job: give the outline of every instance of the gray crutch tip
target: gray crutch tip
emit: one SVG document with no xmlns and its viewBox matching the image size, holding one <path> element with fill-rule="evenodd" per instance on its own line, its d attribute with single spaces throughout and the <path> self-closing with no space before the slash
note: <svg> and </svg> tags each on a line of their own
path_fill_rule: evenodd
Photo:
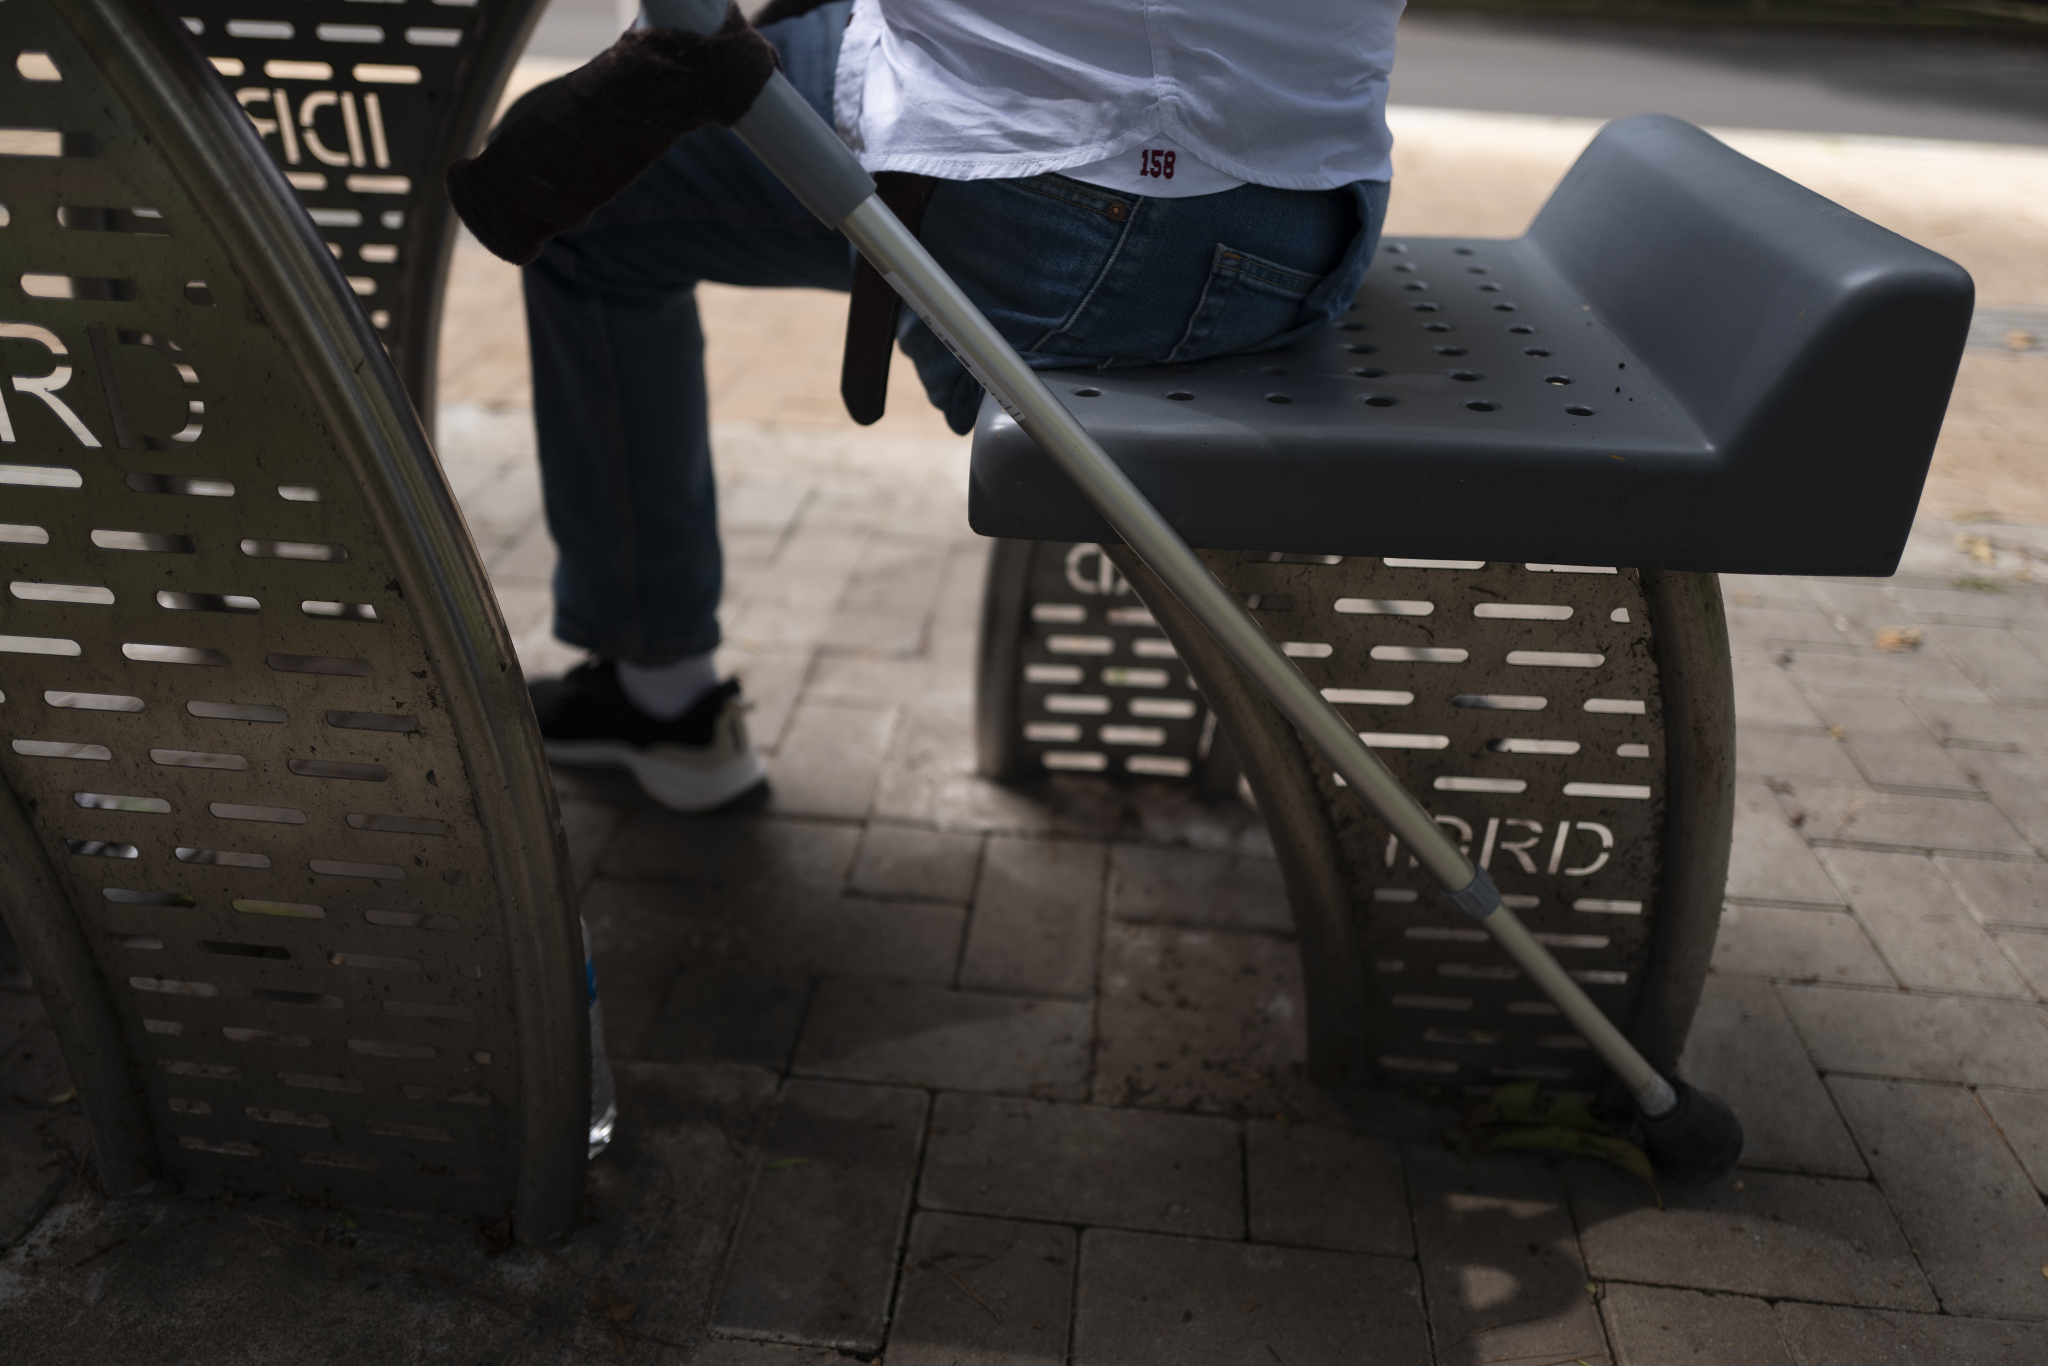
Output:
<svg viewBox="0 0 2048 1366">
<path fill-rule="evenodd" d="M 1678 1101 L 1669 1111 L 1653 1117 L 1637 1113 L 1644 1149 L 1658 1175 L 1683 1185 L 1705 1185 L 1732 1171 L 1743 1150 L 1744 1138 L 1741 1122 L 1725 1102 L 1678 1079 L 1668 1079 Z"/>
</svg>

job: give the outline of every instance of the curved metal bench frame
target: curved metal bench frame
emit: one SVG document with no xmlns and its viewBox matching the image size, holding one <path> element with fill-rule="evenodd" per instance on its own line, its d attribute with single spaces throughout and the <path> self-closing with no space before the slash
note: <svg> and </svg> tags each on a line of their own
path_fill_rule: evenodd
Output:
<svg viewBox="0 0 2048 1366">
<path fill-rule="evenodd" d="M 1370 664 L 1377 682 L 1413 682 L 1414 700 L 1396 707 L 1339 702 L 1406 785 L 1466 814 L 1443 816 L 1472 841 L 1532 931 L 1547 937 L 1654 1066 L 1674 1069 L 1702 989 L 1725 889 L 1733 813 L 1733 697 L 1727 638 L 1716 577 L 1682 570 L 1532 575 L 1519 566 L 1388 569 L 1353 557 L 1203 552 L 1224 585 L 1259 610 L 1276 636 L 1313 639 L 1300 664 L 1320 687 L 1356 684 L 1376 646 L 1471 640 L 1470 605 L 1533 596 L 1596 601 L 1603 619 L 1621 602 L 1629 620 L 1593 627 L 1611 666 L 1576 683 L 1570 670 L 1530 669 L 1508 685 L 1499 659 L 1405 665 L 1412 679 L 1385 678 L 1401 664 Z M 1230 785 L 1204 781 L 1215 796 L 1234 789 L 1240 766 L 1276 848 L 1297 929 L 1304 980 L 1310 1076 L 1324 1086 L 1345 1087 L 1381 1074 L 1434 1084 L 1488 1085 L 1527 1078 L 1594 1091 L 1608 1084 L 1598 1060 L 1540 1024 L 1548 1010 L 1484 953 L 1461 947 L 1480 935 L 1441 907 L 1427 878 L 1390 863 L 1389 835 L 1362 805 L 1343 796 L 1327 766 L 1124 546 L 996 541 L 986 584 L 976 724 L 983 775 L 1013 779 L 1046 769 L 1124 774 L 1129 753 L 1183 753 L 1189 734 L 1166 735 L 1137 751 L 1097 737 L 1101 721 L 1122 722 L 1131 696 L 1189 696 L 1215 721 L 1214 748 Z M 1105 554 L 1128 583 L 1156 626 L 1115 628 L 1045 567 L 1062 565 L 1077 550 Z M 1541 723 L 1497 727 L 1581 736 L 1582 755 L 1475 762 L 1477 727 L 1519 719 Z M 1616 860 L 1581 878 L 1558 877 L 1555 831 L 1597 818 L 1597 837 L 1617 840 Z M 1542 714 L 1454 709 L 1449 697 L 1504 686 L 1555 693 Z M 1049 715 L 1047 696 L 1106 701 L 1066 745 L 1028 737 Z M 1329 609 L 1336 599 L 1412 599 L 1425 592 L 1438 599 L 1422 636 L 1411 619 Z M 1565 794 L 1572 777 L 1646 779 L 1647 798 L 1601 801 Z M 1540 823 L 1533 876 L 1519 870 L 1494 822 Z M 1163 662 L 1172 666 L 1172 685 L 1121 689 L 1094 674 Z M 1049 631 L 1089 631 L 1114 641 L 1099 657 L 1047 651 Z M 1588 689 L 1640 704 L 1642 714 L 1592 719 L 1578 706 Z M 1481 766 L 1494 782 L 1531 782 L 1523 793 L 1457 792 Z M 1033 686 L 1028 669 L 1066 666 L 1074 681 Z M 1617 774 L 1612 747 L 1625 739 L 1657 757 L 1626 761 Z M 1552 646 L 1530 622 L 1515 644 Z M 1580 905 L 1634 906 L 1633 913 L 1574 909 Z M 1443 978 L 1444 970 L 1505 975 Z"/>
<path fill-rule="evenodd" d="M 361 221 L 322 223 L 320 232 L 351 278 L 365 281 L 374 291 L 361 299 L 429 433 L 434 429 L 437 363 L 446 278 L 459 225 L 445 192 L 444 168 L 479 148 L 503 89 L 544 9 L 547 0 L 486 0 L 466 6 L 379 5 L 372 9 L 343 0 L 157 0 L 164 11 L 198 27 L 197 43 L 209 58 L 243 74 L 223 76 L 231 90 L 262 87 L 302 101 L 307 94 L 344 96 L 364 107 L 347 124 L 359 136 L 372 94 L 381 101 L 382 158 L 368 145 L 363 167 L 333 167 L 316 159 L 296 132 L 289 147 L 280 135 L 263 136 L 263 147 L 287 174 L 309 175 L 319 188 L 294 187 L 307 210 L 361 214 Z M 416 68 L 421 76 L 411 84 L 353 79 L 357 62 Z M 264 67 L 279 60 L 335 68 L 328 78 L 270 79 Z M 383 180 L 402 176 L 406 188 L 357 191 L 348 186 L 358 168 Z M 381 30 L 378 43 L 329 39 L 322 31 Z M 337 102 L 313 118 L 331 137 L 344 120 Z M 288 26 L 291 37 L 240 36 L 228 24 L 255 25 L 242 33 L 263 34 L 266 26 Z M 397 238 L 377 220 L 390 209 L 405 216 Z M 368 258 L 362 251 L 368 246 L 397 247 L 396 261 Z M 253 97 L 249 111 L 278 115 L 274 97 Z M 432 42 L 403 40 L 424 26 Z"/>
<path fill-rule="evenodd" d="M 52 567 L 92 573 L 121 589 L 111 606 L 17 603 L 13 621 L 78 637 L 12 660 L 4 725 L 18 737 L 62 720 L 64 745 L 30 739 L 0 755 L 0 891 L 92 1123 L 104 1183 L 121 1192 L 162 1177 L 510 1218 L 524 1240 L 552 1237 L 573 1224 L 585 1170 L 590 1072 L 587 990 L 559 817 L 520 674 L 488 581 L 400 382 L 335 263 L 242 114 L 167 15 L 119 0 L 15 0 L 10 39 L 51 53 L 64 77 L 33 107 L 61 124 L 67 157 L 15 166 L 9 238 L 48 270 L 132 274 L 146 310 L 107 318 L 179 330 L 205 405 L 206 440 L 133 438 L 104 363 L 101 394 L 74 382 L 63 395 L 87 430 L 118 434 L 105 446 L 45 423 L 8 453 L 83 474 L 83 488 L 27 488 L 10 503 L 49 528 L 43 560 L 6 550 L 23 578 Z M 158 612 L 135 561 L 82 548 L 96 523 L 129 517 L 178 522 L 194 569 L 171 586 L 211 594 L 260 583 L 264 609 Z M 398 840 L 411 866 L 313 863 L 310 872 L 199 856 L 109 865 L 87 855 L 156 859 L 231 827 L 212 797 L 238 791 L 290 801 L 299 820 L 254 827 L 284 859 Z M 60 228 L 55 205 L 103 204 L 116 194 L 156 207 L 174 236 L 123 237 Z M 149 768 L 135 756 L 159 735 L 196 737 L 230 724 L 257 762 L 249 780 L 157 752 Z M 133 303 L 26 300 L 27 325 L 71 337 L 79 363 L 87 323 Z M 101 898 L 95 871 L 158 867 L 202 892 Z M 174 798 L 73 800 L 80 759 L 108 759 L 89 780 L 148 782 Z M 159 710 L 146 737 L 131 706 L 83 711 L 40 694 L 95 686 Z M 177 706 L 199 673 L 236 708 L 276 714 L 207 722 L 217 711 Z M 209 984 L 137 973 L 141 950 L 208 969 Z M 377 611 L 292 612 L 322 589 L 345 589 Z M 369 673 L 343 666 L 337 631 L 358 630 Z M 248 482 L 240 498 L 190 496 L 223 474 Z M 300 541 L 352 542 L 345 557 L 278 550 Z M 316 500 L 263 487 L 281 477 L 320 485 Z M 342 812 L 406 803 L 406 821 Z M 403 944 L 407 958 L 356 954 L 356 945 Z M 327 907 L 285 904 L 295 882 Z M 213 670 L 141 662 L 153 651 Z M 210 277 L 203 291 L 184 285 L 196 262 Z M 179 646 L 123 646 L 169 634 Z M 210 931 L 236 943 L 187 943 Z"/>
<path fill-rule="evenodd" d="M 1124 546 L 1110 552 L 1153 610 L 1228 733 L 1276 847 L 1299 937 L 1306 1003 L 1310 1075 L 1322 1085 L 1349 1086 L 1378 1073 L 1427 1082 L 1491 1085 L 1525 1077 L 1598 1091 L 1609 1083 L 1602 1065 L 1584 1051 L 1541 1045 L 1541 1002 L 1521 1002 L 1511 969 L 1491 980 L 1427 975 L 1453 964 L 1461 939 L 1417 939 L 1410 932 L 1460 934 L 1462 927 L 1435 902 L 1428 880 L 1388 866 L 1388 835 L 1371 814 L 1339 793 L 1326 763 L 1303 745 L 1292 728 Z M 1718 924 L 1729 856 L 1733 806 L 1733 703 L 1727 639 L 1716 579 L 1704 573 L 1645 571 L 1618 578 L 1638 590 L 1645 613 L 1628 631 L 1636 681 L 1653 689 L 1643 700 L 1662 742 L 1663 760 L 1649 859 L 1600 900 L 1641 902 L 1636 915 L 1588 917 L 1571 906 L 1576 897 L 1546 895 L 1518 912 L 1538 935 L 1583 935 L 1589 918 L 1626 922 L 1632 932 L 1598 954 L 1563 952 L 1568 968 L 1627 975 L 1627 981 L 1588 986 L 1645 1057 L 1662 1070 L 1674 1069 L 1696 1008 Z M 1426 792 L 1472 764 L 1453 747 L 1445 750 L 1381 749 L 1379 753 L 1411 789 Z M 1326 618 L 1327 643 L 1342 657 L 1368 654 L 1382 617 Z M 1272 591 L 1272 582 L 1240 553 L 1207 552 L 1209 564 L 1235 592 Z M 1374 576 L 1369 568 L 1294 564 L 1294 582 L 1356 591 Z M 1471 1002 L 1455 1012 L 1402 1008 L 1403 996 Z M 1519 879 L 1504 858 L 1492 869 L 1511 896 L 1540 879 Z M 1572 800 L 1552 797 L 1523 812 L 1550 818 Z"/>
</svg>

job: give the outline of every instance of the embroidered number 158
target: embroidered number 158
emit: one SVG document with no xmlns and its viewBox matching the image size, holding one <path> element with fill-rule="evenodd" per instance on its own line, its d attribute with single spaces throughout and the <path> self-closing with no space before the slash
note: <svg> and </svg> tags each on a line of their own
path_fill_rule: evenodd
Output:
<svg viewBox="0 0 2048 1366">
<path fill-rule="evenodd" d="M 1176 155 L 1174 150 L 1141 149 L 1139 175 L 1155 178 L 1173 179 Z"/>
</svg>

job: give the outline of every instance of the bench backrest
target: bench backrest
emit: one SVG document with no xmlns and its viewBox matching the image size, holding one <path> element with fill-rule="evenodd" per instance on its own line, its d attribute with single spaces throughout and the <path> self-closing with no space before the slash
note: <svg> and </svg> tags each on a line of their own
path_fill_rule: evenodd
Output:
<svg viewBox="0 0 2048 1366">
<path fill-rule="evenodd" d="M 107 1185 L 121 1191 L 159 1174 L 198 1184 L 514 1219 L 527 1238 L 567 1228 L 580 1196 L 590 1092 L 587 993 L 557 813 L 518 667 L 482 568 L 399 381 L 336 263 L 236 103 L 171 16 L 133 0 L 8 0 L 0 74 L 0 243 L 9 266 L 0 309 L 0 463 L 0 737 L 0 903 L 50 1011 L 89 1117 Z"/>
<path fill-rule="evenodd" d="M 1974 285 L 1956 263 L 1861 217 L 1735 151 L 1694 126 L 1669 116 L 1645 115 L 1609 123 L 1570 170 L 1532 225 L 1525 240 L 1579 292 L 1585 305 L 1656 373 L 1725 456 L 1743 466 L 1774 473 L 1805 464 L 1807 478 L 1775 489 L 1778 498 L 1799 503 L 1810 496 L 1845 524 L 1884 522 L 1902 543 L 1946 406 L 1971 317 Z M 1744 539 L 1742 527 L 1725 528 L 1732 549 Z"/>
</svg>

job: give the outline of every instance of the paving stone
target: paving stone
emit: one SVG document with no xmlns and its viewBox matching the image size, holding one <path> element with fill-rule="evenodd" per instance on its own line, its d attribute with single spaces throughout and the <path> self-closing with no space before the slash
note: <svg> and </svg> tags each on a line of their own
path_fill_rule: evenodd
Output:
<svg viewBox="0 0 2048 1366">
<path fill-rule="evenodd" d="M 1763 982 L 1716 972 L 1708 976 L 1679 1070 L 1689 1081 L 1729 1102 L 1744 1127 L 1744 1165 L 1861 1178 L 1867 1169 L 1772 987 Z"/>
<path fill-rule="evenodd" d="M 1781 985 L 1776 988 L 1811 1057 L 1822 1071 L 2048 1090 L 2048 1010 L 2023 1002 L 1829 987 L 1817 985 Z"/>
<path fill-rule="evenodd" d="M 812 603 L 794 604 L 766 599 L 748 594 L 727 609 L 728 623 L 725 628 L 727 639 L 735 646 L 751 653 L 808 653 L 817 646 L 830 627 L 833 614 L 830 608 Z"/>
<path fill-rule="evenodd" d="M 963 987 L 1083 1000 L 1093 993 L 1107 850 L 1100 844 L 994 836 L 988 842 L 976 891 L 959 978 Z"/>
<path fill-rule="evenodd" d="M 733 928 L 729 964 L 772 973 L 812 975 L 836 974 L 937 983 L 951 981 L 957 963 L 966 914 L 961 908 L 922 903 L 792 895 L 761 898 L 750 905 L 743 900 Z"/>
<path fill-rule="evenodd" d="M 677 975 L 699 965 L 721 965 L 729 956 L 729 932 L 718 896 L 705 889 L 652 881 L 620 881 L 598 878 L 585 891 L 578 906 L 591 935 L 599 986 L 604 1005 L 608 1052 L 627 1057 L 662 1006 Z"/>
<path fill-rule="evenodd" d="M 1795 581 L 1806 597 L 1831 616 L 1839 619 L 1838 625 L 1850 639 L 1865 641 L 1877 628 L 1909 619 L 1909 613 L 1900 602 L 1894 585 L 1878 581 L 1848 581 L 1803 577 Z"/>
<path fill-rule="evenodd" d="M 964 905 L 971 899 L 981 854 L 981 839 L 974 835 L 869 823 L 864 830 L 849 884 L 853 891 L 874 895 L 938 901 Z"/>
<path fill-rule="evenodd" d="M 1589 1271 L 1595 1279 L 1681 1286 L 1742 1294 L 1883 1307 L 1933 1310 L 1937 1303 L 1881 1193 L 1866 1182 L 1746 1170 L 1706 1188 L 1660 1185 L 1664 1210 L 1643 1180 L 1616 1168 L 1576 1159 L 1566 1164 L 1566 1177 Z"/>
<path fill-rule="evenodd" d="M 740 1340 L 714 1338 L 703 1344 L 688 1360 L 692 1366 L 843 1366 L 847 1358 L 836 1350 Z"/>
<path fill-rule="evenodd" d="M 770 767 L 771 805 L 779 813 L 858 820 L 866 816 L 896 715 L 894 707 L 885 705 L 843 706 L 804 701 L 795 709 Z"/>
<path fill-rule="evenodd" d="M 1098 1039 L 1093 1097 L 1100 1102 L 1271 1117 L 1299 1090 L 1306 1051 L 1299 960 L 1293 945 L 1262 936 L 1110 923 L 1105 934 L 1105 957 L 1097 1016 Z"/>
<path fill-rule="evenodd" d="M 939 674 L 929 657 L 878 657 L 866 654 L 839 654 L 821 653 L 807 681 L 805 703 L 849 707 L 927 707 L 936 705 L 971 706 L 972 693 L 969 681 Z"/>
<path fill-rule="evenodd" d="M 2023 835 L 2032 846 L 2027 852 L 2048 855 L 2048 758 L 2043 755 L 1956 750 L 1960 764 L 1975 783 L 1990 795 L 1993 804 Z"/>
<path fill-rule="evenodd" d="M 640 1306 L 630 1325 L 648 1340 L 690 1341 L 704 1334 L 710 1289 L 717 1277 L 775 1112 L 775 1078 L 752 1067 L 667 1065 L 620 1061 L 614 1065 L 620 1115 L 611 1147 L 589 1169 L 584 1198 L 592 1222 L 560 1245 L 558 1264 L 573 1277 L 570 1305 L 587 1309 L 589 1291 L 597 1285 Z M 601 1323 L 587 1323 L 582 1358 L 614 1354 L 616 1345 Z M 677 1295 L 677 1286 L 695 1287 L 693 1294 Z M 469 1360 L 450 1351 L 442 1359 Z M 518 1294 L 541 1288 L 528 1282 Z"/>
<path fill-rule="evenodd" d="M 1762 782 L 1738 781 L 1730 866 L 1726 895 L 1732 899 L 1838 906 L 1844 901 L 1812 854 L 1798 828 L 1792 825 L 1770 788 Z"/>
<path fill-rule="evenodd" d="M 1800 829 L 1807 839 L 1921 850 L 2030 854 L 2034 852 L 2014 824 L 1990 801 L 1883 793 L 1852 786 L 1802 781 L 1777 794 L 1788 818 L 1804 817 Z M 1999 755 L 1977 755 L 1972 758 L 2004 758 Z"/>
<path fill-rule="evenodd" d="M 1744 1366 L 1794 1366 L 1794 1359 L 1784 1343 L 1773 1307 L 1761 1299 L 1617 1283 L 1606 1288 L 1599 1307 L 1614 1345 L 1616 1366 L 1720 1366 L 1724 1363 L 1740 1363 Z"/>
<path fill-rule="evenodd" d="M 1442 1366 L 1473 1366 L 1509 1360 L 1558 1361 L 1605 1356 L 1606 1342 L 1591 1296 L 1563 1184 L 1557 1173 L 1531 1158 L 1501 1155 L 1465 1160 L 1436 1144 L 1409 1144 L 1404 1150 L 1417 1245 L 1433 1333 Z"/>
<path fill-rule="evenodd" d="M 559 807 L 569 852 L 574 885 L 580 890 L 595 873 L 603 851 L 626 818 L 626 813 L 618 808 L 581 802 L 562 802 Z"/>
<path fill-rule="evenodd" d="M 1791 610 L 1800 610 L 1814 607 L 1813 599 L 1805 593 L 1798 579 L 1784 576 L 1725 573 L 1718 576 L 1727 606 L 1763 606 Z"/>
<path fill-rule="evenodd" d="M 1783 667 L 1776 662 L 1776 651 L 1738 648 L 1732 652 L 1733 685 L 1735 712 L 1739 722 L 1802 727 L 1819 727 L 1819 717 L 1806 697 Z"/>
<path fill-rule="evenodd" d="M 1849 897 L 1853 911 L 1902 985 L 1918 990 L 2027 998 L 2031 993 L 1994 942 L 1977 923 L 1929 858 L 1920 855 L 1822 848 L 1816 852 L 1838 887 Z"/>
<path fill-rule="evenodd" d="M 78 1182 L 81 1165 L 90 1165 L 92 1155 L 90 1130 L 74 1105 L 61 1111 L 0 1106 L 0 1251 L 12 1246 L 34 1223 L 66 1187 Z"/>
<path fill-rule="evenodd" d="M 1073 1356 L 1074 1366 L 1251 1366 L 1261 1363 L 1369 1362 L 1403 1366 L 1429 1361 L 1430 1350 L 1415 1268 L 1406 1260 L 1091 1229 L 1083 1234 Z"/>
<path fill-rule="evenodd" d="M 644 1061 L 663 1063 L 742 1063 L 779 1073 L 787 1069 L 810 1000 L 811 984 L 807 978 L 771 976 L 714 969 L 685 970 L 673 981 L 660 1008 L 630 1052 Z"/>
<path fill-rule="evenodd" d="M 2001 701 L 2048 701 L 2048 671 L 2041 656 L 2028 647 L 2017 632 L 2000 628 L 1945 624 L 1927 628 L 1933 643 L 1991 696 Z"/>
<path fill-rule="evenodd" d="M 2033 931 L 2002 930 L 1993 932 L 1992 938 L 2011 964 L 2016 968 L 2036 998 L 2048 1002 L 2048 933 Z"/>
<path fill-rule="evenodd" d="M 2048 1320 L 2048 1228 L 2048 1215 L 2030 1179 L 1967 1090 L 1957 1087 L 1835 1076 L 1828 1084 L 1947 1312 L 1966 1315 Z"/>
<path fill-rule="evenodd" d="M 947 554 L 922 538 L 908 541 L 879 535 L 868 544 L 837 606 L 842 610 L 852 612 L 885 613 L 901 617 L 923 617 L 931 610 L 946 568 Z"/>
<path fill-rule="evenodd" d="M 1731 644 L 1738 649 L 1769 650 L 1784 644 L 1830 646 L 1846 650 L 1852 648 L 1829 614 L 1812 605 L 1794 607 L 1757 605 L 1729 602 L 1724 608 Z"/>
<path fill-rule="evenodd" d="M 1866 779 L 1876 785 L 1960 791 L 1975 791 L 1952 755 L 1940 745 L 1933 734 L 1903 701 L 1895 697 L 1821 697 L 1814 700 L 1825 721 L 1841 728 L 1843 744 Z"/>
<path fill-rule="evenodd" d="M 2048 1094 L 1987 1087 L 1977 1090 L 1976 1096 L 2022 1164 L 2038 1190 L 2048 1196 Z"/>
<path fill-rule="evenodd" d="M 2040 622 L 2048 619 L 2048 597 L 2038 593 L 2008 592 L 1989 594 L 1979 591 L 1901 585 L 1897 591 L 1899 600 L 1920 618 L 1933 620 L 1946 619 L 1986 624 Z"/>
<path fill-rule="evenodd" d="M 1937 856 L 1935 862 L 1979 921 L 1985 925 L 2048 929 L 2048 863 L 1979 859 Z"/>
<path fill-rule="evenodd" d="M 719 1333 L 871 1353 L 880 1349 L 926 1113 L 926 1098 L 921 1092 L 794 1081 L 786 1085 L 712 1317 Z"/>
<path fill-rule="evenodd" d="M 816 640 L 828 658 L 846 654 L 863 659 L 905 659 L 919 656 L 924 647 L 926 632 L 925 618 L 846 610 L 841 608 L 824 615 Z M 812 694 L 836 701 L 902 700 L 894 694 L 875 700 L 869 689 L 836 687 Z"/>
<path fill-rule="evenodd" d="M 1237 1125 L 1218 1119 L 946 1093 L 938 1098 L 918 1196 L 921 1207 L 992 1216 L 1238 1239 L 1245 1233 L 1244 1172 Z"/>
<path fill-rule="evenodd" d="M 1984 746 L 2009 746 L 2022 751 L 2048 749 L 2048 717 L 2040 709 L 1982 703 L 1977 704 L 1916 698 L 1910 703 L 1942 741 Z"/>
<path fill-rule="evenodd" d="M 1976 702 L 1988 700 L 1986 693 L 1954 664 L 1932 652 L 1848 655 L 1799 649 L 1790 652 L 1792 662 L 1786 668 L 1791 677 L 1810 697 L 1823 694 L 1884 698 L 1906 695 L 1954 701 Z M 1891 619 L 1897 624 L 1908 615 L 1901 610 Z"/>
<path fill-rule="evenodd" d="M 1111 847 L 1108 899 L 1109 915 L 1120 920 L 1260 930 L 1291 934 L 1292 918 L 1278 864 L 1269 859 L 1122 844 Z"/>
<path fill-rule="evenodd" d="M 1394 1256 L 1414 1256 L 1414 1242 L 1398 1145 L 1386 1139 L 1334 1128 L 1253 1120 L 1246 1125 L 1246 1176 L 1253 1241 Z"/>
<path fill-rule="evenodd" d="M 759 652 L 742 650 L 729 642 L 717 652 L 716 660 L 722 673 L 742 680 L 745 698 L 751 708 L 745 717 L 751 742 L 761 753 L 774 753 L 799 696 L 813 657 L 808 649 L 785 652 L 770 650 Z"/>
<path fill-rule="evenodd" d="M 1024 832 L 1049 831 L 1061 825 L 1065 815 L 1035 793 L 983 779 L 976 771 L 972 715 L 963 713 L 912 710 L 902 720 L 876 786 L 873 815 L 877 819 L 951 830 Z"/>
<path fill-rule="evenodd" d="M 607 851 L 601 867 L 607 876 L 661 879 L 699 885 L 752 886 L 766 884 L 837 893 L 845 878 L 861 833 L 856 827 L 818 822 L 752 818 L 687 816 L 652 806 L 637 809 Z"/>
<path fill-rule="evenodd" d="M 1737 721 L 1736 764 L 1738 775 L 1750 778 L 1811 778 L 1852 783 L 1863 777 L 1841 742 L 1825 732 L 1811 733 L 1764 729 Z"/>
<path fill-rule="evenodd" d="M 1787 1302 L 1775 1306 L 1782 1333 L 1801 1366 L 1994 1366 L 2036 1366 L 2048 1357 L 2048 1328 L 2038 1323 L 2021 1323 L 1930 1314 L 1914 1314 Z"/>
<path fill-rule="evenodd" d="M 1731 905 L 1724 909 L 1712 959 L 1716 972 L 1804 980 L 1894 986 L 1892 974 L 1854 917 L 1846 912 Z"/>
<path fill-rule="evenodd" d="M 1086 1004 L 974 994 L 941 987 L 856 979 L 828 979 L 820 984 L 797 1051 L 795 1071 L 809 1075 L 940 1088 L 977 1090 L 1078 1100 L 1086 1095 L 1093 1018 Z"/>
<path fill-rule="evenodd" d="M 915 1215 L 890 1330 L 884 1366 L 1064 1366 L 1077 1256 L 1077 1234 L 1069 1228 L 928 1212 Z"/>
</svg>

